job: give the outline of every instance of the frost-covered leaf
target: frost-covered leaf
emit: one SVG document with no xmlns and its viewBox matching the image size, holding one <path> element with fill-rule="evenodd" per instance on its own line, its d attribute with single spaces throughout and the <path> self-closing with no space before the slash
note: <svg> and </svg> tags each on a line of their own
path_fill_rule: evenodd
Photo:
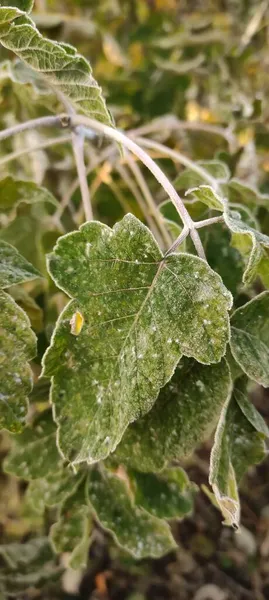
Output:
<svg viewBox="0 0 269 600">
<path fill-rule="evenodd" d="M 208 174 L 215 179 L 218 183 L 225 182 L 229 180 L 230 174 L 229 170 L 226 164 L 220 161 L 215 160 L 211 161 L 197 161 L 197 166 L 201 167 L 205 171 L 204 175 L 203 172 L 198 173 L 192 169 L 188 168 L 178 175 L 174 184 L 177 189 L 183 189 L 187 190 L 194 187 L 199 186 L 202 184 L 208 184 L 208 180 L 206 174 Z"/>
<path fill-rule="evenodd" d="M 102 526 L 111 533 L 117 544 L 136 558 L 141 559 L 148 556 L 155 558 L 159 557 L 175 548 L 176 546 L 169 527 L 164 521 L 153 516 L 135 505 L 129 489 L 124 481 L 119 478 L 116 474 L 103 470 L 93 469 L 90 473 L 87 488 L 89 503 L 96 517 Z"/>
<path fill-rule="evenodd" d="M 36 420 L 33 426 L 25 428 L 23 432 L 19 435 L 15 435 L 11 438 L 13 443 L 10 451 L 4 462 L 5 471 L 15 475 L 26 480 L 37 479 L 45 477 L 49 474 L 60 470 L 62 466 L 62 460 L 56 446 L 56 429 L 49 410 L 45 413 L 40 415 Z"/>
<path fill-rule="evenodd" d="M 59 578 L 62 572 L 62 568 L 57 564 L 51 547 L 47 538 L 43 537 L 30 540 L 23 544 L 17 542 L 0 546 L 0 555 L 4 563 L 4 565 L 0 572 L 0 588 L 7 592 L 8 596 L 18 598 L 18 594 L 25 593 L 27 589 L 44 584 L 46 581 L 51 582 Z"/>
<path fill-rule="evenodd" d="M 265 438 L 268 434 L 267 429 L 261 418 L 251 406 L 247 397 L 241 398 L 246 393 L 240 380 L 236 385 L 232 399 L 223 409 L 216 432 L 214 445 L 211 454 L 209 479 L 219 506 L 227 525 L 239 526 L 240 518 L 240 504 L 238 494 L 238 484 L 248 467 L 261 461 L 266 456 Z M 240 409 L 243 404 L 244 412 Z"/>
<path fill-rule="evenodd" d="M 0 288 L 4 288 L 9 287 L 15 284 L 31 280 L 42 276 L 33 265 L 32 265 L 22 256 L 19 253 L 14 247 L 0 239 Z"/>
<path fill-rule="evenodd" d="M 40 203 L 46 204 L 49 208 L 58 206 L 58 202 L 50 192 L 46 188 L 39 186 L 35 183 L 30 181 L 17 180 L 10 176 L 8 176 L 0 181 L 0 212 L 8 215 L 12 211 L 18 207 L 21 202 L 33 205 Z"/>
<path fill-rule="evenodd" d="M 161 388 L 171 377 L 183 353 L 205 363 L 218 362 L 224 354 L 229 336 L 228 310 L 231 306 L 232 299 L 218 275 L 212 271 L 204 261 L 194 256 L 185 254 L 171 255 L 164 260 L 156 242 L 147 228 L 132 215 L 128 215 L 112 229 L 97 222 L 85 224 L 77 231 L 58 240 L 54 253 L 49 257 L 49 270 L 56 284 L 73 298 L 60 317 L 50 346 L 44 358 L 44 375 L 53 377 L 51 397 L 59 430 L 59 445 L 66 458 L 75 463 L 83 461 L 94 462 L 107 456 L 118 444 L 128 424 L 146 413 L 153 405 Z"/>
<path fill-rule="evenodd" d="M 238 179 L 234 178 L 229 181 L 229 183 L 223 187 L 226 192 L 231 203 L 241 203 L 246 205 L 250 208 L 256 210 L 260 206 L 269 207 L 269 195 L 260 193 L 259 190 L 248 184 L 246 184 Z"/>
<path fill-rule="evenodd" d="M 32 359 L 36 353 L 36 339 L 35 335 L 31 329 L 29 320 L 27 316 L 8 294 L 0 290 L 0 331 L 1 329 L 0 362 L 0 428 L 4 428 L 14 432 L 19 432 L 22 428 L 26 416 L 28 405 L 28 401 L 27 397 L 32 388 L 32 373 L 28 361 Z"/>
<path fill-rule="evenodd" d="M 242 282 L 242 278 L 244 269 L 244 261 L 239 251 L 230 244 L 231 235 L 225 224 L 218 223 L 201 230 L 201 237 L 206 254 L 207 260 L 212 269 L 218 273 L 221 277 L 225 286 L 230 290 L 234 297 L 237 295 L 238 289 Z"/>
<path fill-rule="evenodd" d="M 19 306 L 24 310 L 28 316 L 31 322 L 31 326 L 35 332 L 39 332 L 43 330 L 43 311 L 41 307 L 37 303 L 33 297 L 29 294 L 23 286 L 19 285 L 16 285 L 9 288 L 8 292 Z M 40 288 L 37 284 L 37 290 Z M 0 244 L 1 247 L 1 241 Z"/>
<path fill-rule="evenodd" d="M 226 224 L 233 233 L 233 245 L 241 252 L 243 256 L 246 256 L 246 268 L 243 278 L 244 283 L 249 283 L 254 279 L 258 272 L 261 259 L 264 255 L 263 248 L 269 248 L 269 237 L 253 228 L 249 224 L 242 221 L 241 216 L 238 212 L 232 212 L 224 211 L 224 217 Z"/>
<path fill-rule="evenodd" d="M 181 469 L 176 467 L 163 470 L 160 474 L 156 475 L 152 473 L 143 473 L 131 470 L 127 472 L 132 482 L 135 498 L 135 503 L 142 508 L 151 514 L 159 518 L 171 519 L 176 518 L 182 518 L 193 510 L 193 491 L 186 473 Z"/>
<path fill-rule="evenodd" d="M 101 89 L 93 77 L 90 65 L 84 57 L 77 53 L 76 49 L 67 44 L 49 40 L 41 35 L 37 29 L 35 23 L 27 16 L 19 10 L 0 7 L 0 42 L 6 48 L 14 52 L 19 58 L 23 60 L 33 69 L 41 73 L 51 86 L 67 97 L 76 110 L 80 111 L 107 124 L 111 124 L 111 120 L 102 95 Z"/>
<path fill-rule="evenodd" d="M 256 381 L 265 387 L 269 387 L 269 292 L 263 292 L 250 301 L 242 307 L 238 308 L 234 313 L 231 320 L 232 329 L 231 342 L 230 342 L 232 354 L 244 372 L 252 379 Z"/>
<path fill-rule="evenodd" d="M 192 361 L 185 361 L 180 363 L 171 381 L 161 390 L 158 400 L 153 408 L 144 418 L 129 426 L 121 443 L 116 450 L 116 458 L 140 471 L 160 471 L 171 459 L 180 459 L 189 454 L 212 432 L 222 408 L 231 392 L 231 382 L 229 370 L 224 359 L 219 365 L 204 366 Z"/>
<path fill-rule="evenodd" d="M 85 481 L 76 491 L 65 500 L 60 509 L 57 522 L 51 528 L 49 538 L 56 553 L 61 553 L 66 552 L 71 553 L 69 560 L 69 566 L 74 569 L 86 566 L 88 552 L 90 528 L 89 507 L 86 500 L 85 493 Z"/>
<path fill-rule="evenodd" d="M 193 196 L 196 200 L 201 202 L 208 206 L 209 208 L 220 211 L 223 211 L 225 206 L 225 201 L 211 186 L 207 185 L 200 185 L 202 186 L 190 188 L 186 191 L 185 196 Z"/>
<path fill-rule="evenodd" d="M 30 481 L 25 496 L 25 501 L 28 506 L 31 506 L 32 510 L 39 514 L 43 513 L 46 506 L 52 507 L 62 503 L 64 501 L 75 491 L 81 480 L 81 474 L 79 473 L 75 475 L 69 468 L 63 468 L 60 470 L 51 472 L 47 474 L 47 476 L 41 479 L 35 479 Z"/>
</svg>

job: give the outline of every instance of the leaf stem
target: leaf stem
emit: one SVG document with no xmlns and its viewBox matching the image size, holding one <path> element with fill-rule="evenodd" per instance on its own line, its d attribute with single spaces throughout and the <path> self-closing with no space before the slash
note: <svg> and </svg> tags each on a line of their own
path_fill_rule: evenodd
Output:
<svg viewBox="0 0 269 600">
<path fill-rule="evenodd" d="M 218 216 L 206 219 L 199 221 L 194 222 L 195 225 L 195 229 L 203 228 L 204 227 L 213 224 L 221 222 L 224 222 L 224 218 L 222 214 Z"/>
</svg>

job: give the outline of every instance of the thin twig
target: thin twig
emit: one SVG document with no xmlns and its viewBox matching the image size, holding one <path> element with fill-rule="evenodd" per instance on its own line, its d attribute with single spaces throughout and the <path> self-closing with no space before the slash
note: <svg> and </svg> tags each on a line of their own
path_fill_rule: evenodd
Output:
<svg viewBox="0 0 269 600">
<path fill-rule="evenodd" d="M 128 135 L 133 136 L 143 136 L 152 133 L 162 131 L 165 129 L 172 131 L 178 130 L 185 131 L 203 131 L 223 137 L 228 143 L 230 151 L 235 151 L 237 145 L 237 141 L 236 137 L 228 127 L 226 129 L 216 125 L 207 123 L 192 121 L 183 121 L 178 119 L 173 115 L 167 115 L 155 119 L 150 123 L 133 129 L 128 132 Z"/>
<path fill-rule="evenodd" d="M 205 260 L 206 260 L 206 256 L 204 250 L 200 237 L 197 230 L 194 228 L 193 227 L 190 231 L 190 235 L 196 250 L 197 251 L 199 256 Z"/>
<path fill-rule="evenodd" d="M 93 219 L 93 215 L 88 184 L 85 164 L 84 159 L 84 137 L 82 134 L 74 133 L 72 135 L 72 144 L 80 186 L 81 195 L 83 204 L 85 217 L 87 221 L 91 221 Z"/>
<path fill-rule="evenodd" d="M 115 167 L 115 168 L 133 195 L 143 215 L 145 220 L 148 224 L 152 231 L 152 232 L 159 243 L 159 237 L 160 235 L 158 229 L 154 220 L 149 212 L 148 214 L 146 203 L 145 205 L 145 200 L 138 187 L 136 183 L 130 176 L 127 169 L 124 165 L 120 164 Z"/>
<path fill-rule="evenodd" d="M 26 154 L 38 151 L 39 150 L 43 150 L 50 147 L 66 143 L 71 141 L 71 135 L 70 135 L 55 137 L 56 138 L 51 138 L 43 142 L 21 150 L 15 151 L 7 155 L 0 159 L 0 166 L 6 164 L 11 161 L 15 160 Z"/>
<path fill-rule="evenodd" d="M 213 177 L 204 169 L 196 163 L 178 151 L 172 149 L 160 143 L 150 139 L 141 137 L 135 138 L 137 143 L 146 148 L 156 150 L 163 153 L 163 155 L 169 157 L 173 160 L 182 164 L 186 167 L 191 169 L 199 175 L 212 186 L 215 190 L 218 189 L 218 184 L 217 180 Z"/>
<path fill-rule="evenodd" d="M 14 135 L 22 132 L 28 130 L 35 129 L 39 127 L 45 127 L 49 126 L 58 127 L 62 127 L 64 128 L 69 126 L 69 119 L 64 115 L 57 115 L 55 116 L 47 116 L 34 119 L 16 125 L 6 129 L 0 132 L 0 141 L 4 140 Z"/>
<path fill-rule="evenodd" d="M 101 133 L 125 146 L 143 162 L 152 173 L 159 183 L 163 187 L 175 206 L 184 224 L 190 228 L 192 227 L 192 220 L 182 200 L 169 180 L 160 168 L 142 148 L 134 141 L 120 131 L 87 117 L 75 115 L 72 119 L 72 124 L 84 133 L 86 138 L 89 133 L 87 127 Z"/>
<path fill-rule="evenodd" d="M 133 174 L 141 190 L 146 201 L 149 213 L 154 219 L 158 228 L 164 243 L 168 248 L 171 243 L 171 239 L 170 235 L 165 226 L 163 221 L 162 216 L 156 205 L 154 201 L 150 190 L 144 178 L 141 170 L 136 162 L 129 156 L 127 159 L 127 163 Z"/>
<path fill-rule="evenodd" d="M 166 257 L 175 251 L 179 245 L 181 245 L 188 235 L 189 234 L 189 230 L 187 228 L 183 228 L 183 229 L 178 237 L 169 249 L 165 254 L 164 256 Z"/>
<path fill-rule="evenodd" d="M 221 216 L 218 216 L 206 219 L 199 221 L 194 222 L 195 228 L 196 229 L 202 228 L 209 225 L 217 223 L 224 222 L 224 218 L 223 215 L 219 215 Z"/>
</svg>

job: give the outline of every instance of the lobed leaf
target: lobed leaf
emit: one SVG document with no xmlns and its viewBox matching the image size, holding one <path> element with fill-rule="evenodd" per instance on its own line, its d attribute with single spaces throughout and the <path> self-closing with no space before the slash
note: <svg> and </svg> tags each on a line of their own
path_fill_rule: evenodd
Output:
<svg viewBox="0 0 269 600">
<path fill-rule="evenodd" d="M 214 445 L 211 452 L 209 481 L 212 486 L 217 502 L 227 525 L 232 525 L 237 528 L 240 521 L 240 503 L 238 495 L 238 484 L 248 467 L 261 461 L 266 456 L 266 450 L 264 440 L 268 435 L 268 431 L 260 416 L 245 395 L 244 382 L 239 381 L 236 385 L 232 399 L 224 407 L 216 432 Z M 244 412 L 240 409 L 244 406 Z"/>
<path fill-rule="evenodd" d="M 256 276 L 258 272 L 261 259 L 264 257 L 264 248 L 269 248 L 269 237 L 253 228 L 249 224 L 242 221 L 241 216 L 238 212 L 232 212 L 224 211 L 224 219 L 228 227 L 233 233 L 233 245 L 237 247 L 241 253 L 247 257 L 247 265 L 243 277 L 243 281 L 247 283 L 251 282 Z"/>
<path fill-rule="evenodd" d="M 152 473 L 144 473 L 137 471 L 129 470 L 128 473 L 133 487 L 136 505 L 157 517 L 166 519 L 181 518 L 185 516 L 193 510 L 193 497 L 194 485 L 192 489 L 186 473 L 181 469 L 177 467 L 163 470 L 160 474 L 156 475 Z"/>
<path fill-rule="evenodd" d="M 227 165 L 223 162 L 215 160 L 206 160 L 202 161 L 197 161 L 197 166 L 201 167 L 204 171 L 204 176 L 202 172 L 198 173 L 190 168 L 186 169 L 179 174 L 174 183 L 175 187 L 178 189 L 188 190 L 190 188 L 196 187 L 202 184 L 208 184 L 208 180 L 206 176 L 208 174 L 215 178 L 218 183 L 220 183 L 228 181 L 230 177 L 230 173 Z"/>
<path fill-rule="evenodd" d="M 14 179 L 12 176 L 8 176 L 1 180 L 0 181 L 0 205 L 1 213 L 9 215 L 8 214 L 19 206 L 22 202 L 28 204 L 34 205 L 40 203 L 44 203 L 49 208 L 58 206 L 58 202 L 50 192 L 45 188 L 40 186 L 33 182 Z"/>
<path fill-rule="evenodd" d="M 219 365 L 204 366 L 192 361 L 187 361 L 179 364 L 171 381 L 161 390 L 160 395 L 154 407 L 144 418 L 129 426 L 116 452 L 116 458 L 140 471 L 160 471 L 173 459 L 181 459 L 191 453 L 213 430 L 223 406 L 231 394 L 231 382 L 229 369 L 224 359 Z"/>
<path fill-rule="evenodd" d="M 0 290 L 0 321 L 1 339 L 0 354 L 1 358 L 0 365 L 0 377 L 1 387 L 0 398 L 1 402 L 0 417 L 0 428 L 5 428 L 12 432 L 19 432 L 22 428 L 26 415 L 28 407 L 28 401 L 27 397 L 32 388 L 32 373 L 28 361 L 34 357 L 36 353 L 36 337 L 30 327 L 30 322 L 27 316 L 8 294 Z"/>
<path fill-rule="evenodd" d="M 247 303 L 244 306 L 237 309 L 232 316 L 231 323 L 231 342 L 230 342 L 232 354 L 234 358 L 249 378 L 254 380 L 265 387 L 269 387 L 269 292 L 263 292 Z"/>
<path fill-rule="evenodd" d="M 69 295 L 75 297 L 64 310 L 60 317 L 49 348 L 44 357 L 44 375 L 53 376 L 51 397 L 59 430 L 59 442 L 62 453 L 71 462 L 94 462 L 108 456 L 118 444 L 128 424 L 148 412 L 153 405 L 161 388 L 171 377 L 183 353 L 205 363 L 219 362 L 224 353 L 229 336 L 228 310 L 231 306 L 232 299 L 218 275 L 212 271 L 204 261 L 194 256 L 185 254 L 171 255 L 165 261 L 150 231 L 132 215 L 127 215 L 111 229 L 97 222 L 86 223 L 79 231 L 65 236 L 58 241 L 54 252 L 49 258 L 49 270 L 56 284 Z"/>
<path fill-rule="evenodd" d="M 4 462 L 4 466 L 5 472 L 10 473 L 25 480 L 38 479 L 45 477 L 51 473 L 58 472 L 62 467 L 62 460 L 57 449 L 56 442 L 56 430 L 54 422 L 52 420 L 50 411 L 46 411 L 37 418 L 33 426 L 25 428 L 23 432 L 19 435 L 14 435 L 12 439 L 13 443 L 11 449 Z"/>
<path fill-rule="evenodd" d="M 76 49 L 67 44 L 49 40 L 40 34 L 31 18 L 18 9 L 0 7 L 0 41 L 5 48 L 12 51 L 29 66 L 34 70 L 40 72 L 53 88 L 67 97 L 76 110 L 81 111 L 85 114 L 107 124 L 111 124 L 111 120 L 102 95 L 101 89 L 93 77 L 91 67 L 85 58 L 77 53 Z"/>
<path fill-rule="evenodd" d="M 48 473 L 45 478 L 31 480 L 27 488 L 25 496 L 25 501 L 28 506 L 31 506 L 32 510 L 41 515 L 44 511 L 46 506 L 52 507 L 62 503 L 75 491 L 81 480 L 81 472 L 75 475 L 67 468 L 63 468 L 57 471 Z"/>
<path fill-rule="evenodd" d="M 71 553 L 69 560 L 69 566 L 74 569 L 85 567 L 87 563 L 90 527 L 89 510 L 85 497 L 85 481 L 76 491 L 65 500 L 60 509 L 57 522 L 51 527 L 49 537 L 55 552 L 60 553 L 66 552 Z"/>
<path fill-rule="evenodd" d="M 22 256 L 19 253 L 14 247 L 0 239 L 0 288 L 4 288 L 12 286 L 12 285 L 42 277 L 41 273 Z"/>
<path fill-rule="evenodd" d="M 225 205 L 225 199 L 221 198 L 219 194 L 209 185 L 201 185 L 201 186 L 188 189 L 185 193 L 185 197 L 190 195 L 193 196 L 196 200 L 201 202 L 208 206 L 209 208 L 223 212 Z"/>
<path fill-rule="evenodd" d="M 116 474 L 104 470 L 100 471 L 96 468 L 90 472 L 87 487 L 88 499 L 90 506 L 93 511 L 95 516 L 103 527 L 110 532 L 118 545 L 138 559 L 150 556 L 150 557 L 157 558 L 170 551 L 176 547 L 169 526 L 163 521 L 149 514 L 145 511 L 135 505 L 132 497 L 125 483 Z"/>
</svg>

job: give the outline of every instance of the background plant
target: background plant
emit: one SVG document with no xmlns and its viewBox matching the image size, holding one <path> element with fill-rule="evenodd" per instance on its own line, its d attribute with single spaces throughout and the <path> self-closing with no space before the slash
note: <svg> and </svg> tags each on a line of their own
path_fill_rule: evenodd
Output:
<svg viewBox="0 0 269 600">
<path fill-rule="evenodd" d="M 118 14 L 116 8 L 100 7 L 85 34 L 87 54 L 99 44 L 101 54 L 93 72 L 107 92 L 110 113 L 87 61 L 66 43 L 77 37 L 75 18 L 69 24 L 64 15 L 29 14 L 32 2 L 0 3 L 0 40 L 4 48 L 1 66 L 2 120 L 0 168 L 4 171 L 0 186 L 1 218 L 1 326 L 3 333 L 1 403 L 1 420 L 4 448 L 11 446 L 4 462 L 4 472 L 29 482 L 23 497 L 23 524 L 31 534 L 23 561 L 18 556 L 18 545 L 4 544 L 1 551 L 5 564 L 1 578 L 3 593 L 16 594 L 22 588 L 60 575 L 52 553 L 69 553 L 69 564 L 76 569 L 86 564 L 91 536 L 96 521 L 111 534 L 119 546 L 137 558 L 160 556 L 176 547 L 167 520 L 181 518 L 192 511 L 194 488 L 182 468 L 184 459 L 217 428 L 210 461 L 209 481 L 226 523 L 238 527 L 240 521 L 239 482 L 247 468 L 265 457 L 266 425 L 248 397 L 254 383 L 268 387 L 268 251 L 269 247 L 266 184 L 266 117 L 260 83 L 266 67 L 263 42 L 266 5 L 250 6 L 249 21 L 235 48 L 229 37 L 224 46 L 216 27 L 195 25 L 195 13 L 190 27 L 181 25 L 161 8 L 152 14 L 141 2 L 136 10 L 126 2 Z M 112 9 L 113 36 L 106 31 L 106 17 Z M 50 540 L 32 534 L 44 535 L 49 510 Z M 125 19 L 133 19 L 128 39 L 124 33 Z M 52 41 L 54 28 L 60 27 L 61 43 Z M 258 36 L 254 53 L 249 53 L 250 42 Z M 81 32 L 82 20 L 79 15 L 77 25 Z"/>
</svg>

